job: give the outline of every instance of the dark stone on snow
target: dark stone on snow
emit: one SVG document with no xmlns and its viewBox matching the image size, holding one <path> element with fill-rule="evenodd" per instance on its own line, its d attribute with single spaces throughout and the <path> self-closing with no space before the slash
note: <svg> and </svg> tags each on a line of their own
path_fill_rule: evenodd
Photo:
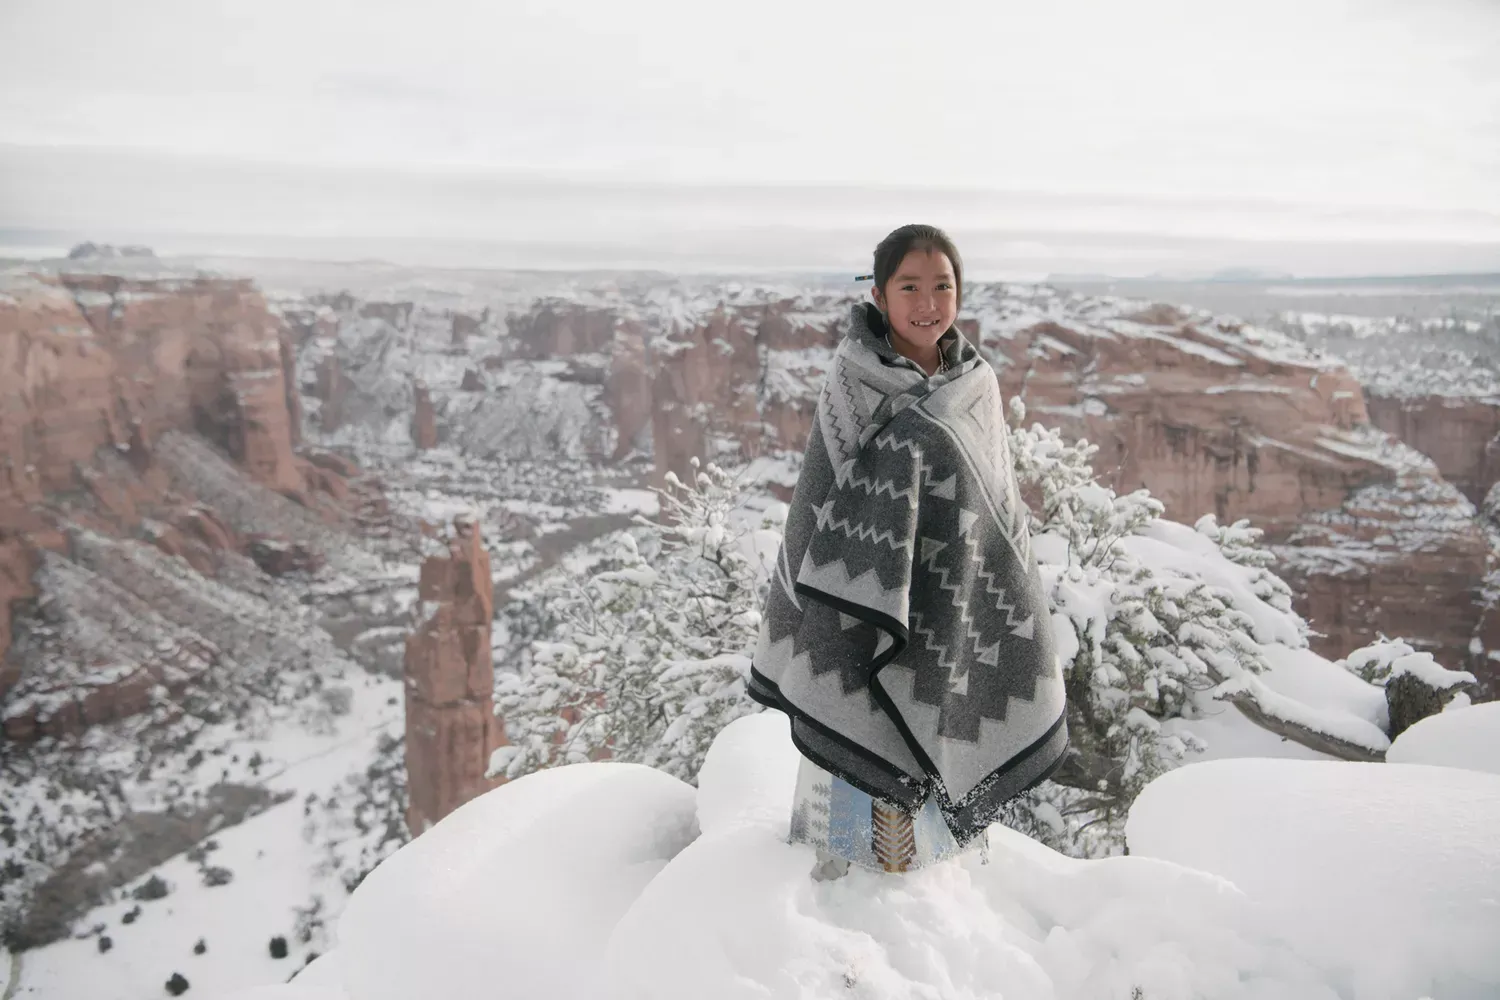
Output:
<svg viewBox="0 0 1500 1000">
<path fill-rule="evenodd" d="M 1390 678 L 1385 686 L 1389 723 L 1389 735 L 1393 740 L 1413 725 L 1426 718 L 1440 713 L 1459 691 L 1467 689 L 1470 685 L 1459 683 L 1440 689 L 1414 673 L 1404 672 Z"/>
<path fill-rule="evenodd" d="M 108 935 L 104 935 L 98 938 L 97 942 L 98 952 L 103 953 L 107 952 L 112 948 L 113 944 L 112 940 Z"/>
<path fill-rule="evenodd" d="M 160 876 L 153 874 L 149 879 L 133 890 L 131 894 L 132 898 L 142 901 L 149 901 L 162 898 L 169 894 L 169 886 Z"/>
<path fill-rule="evenodd" d="M 205 939 L 200 938 L 195 944 L 193 948 L 193 953 L 196 955 L 201 955 L 205 953 L 207 949 Z"/>
<path fill-rule="evenodd" d="M 216 887 L 229 884 L 233 878 L 233 871 L 220 866 L 206 866 L 200 870 L 203 878 L 203 884 L 208 887 Z"/>
<path fill-rule="evenodd" d="M 173 996 L 179 996 L 188 990 L 190 984 L 187 979 L 179 973 L 174 972 L 171 978 L 166 982 L 165 987 L 168 993 Z"/>
<path fill-rule="evenodd" d="M 141 907 L 138 904 L 122 916 L 122 923 L 127 924 L 131 924 L 137 919 L 141 912 Z"/>
<path fill-rule="evenodd" d="M 273 959 L 282 959 L 286 957 L 288 953 L 288 946 L 285 937 L 281 936 L 276 936 L 270 939 L 269 948 L 270 954 Z"/>
</svg>

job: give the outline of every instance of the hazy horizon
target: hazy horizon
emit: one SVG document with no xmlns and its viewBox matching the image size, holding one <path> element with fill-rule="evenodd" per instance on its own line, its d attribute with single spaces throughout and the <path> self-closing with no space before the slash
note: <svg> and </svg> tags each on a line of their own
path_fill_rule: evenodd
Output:
<svg viewBox="0 0 1500 1000">
<path fill-rule="evenodd" d="M 896 225 L 921 220 L 945 226 L 955 236 L 973 276 L 1032 280 L 1054 273 L 1096 273 L 1124 277 L 1246 269 L 1319 277 L 1500 271 L 1500 218 L 1473 211 L 1310 209 L 1271 202 L 797 185 L 671 184 L 467 170 L 429 171 L 261 163 L 147 152 L 80 148 L 45 150 L 0 145 L 0 175 L 6 191 L 26 190 L 30 197 L 0 202 L 0 243 L 40 245 L 56 233 L 54 252 L 80 241 L 144 243 L 161 253 L 353 259 L 375 257 L 409 265 L 560 269 L 655 269 L 697 271 L 862 271 L 875 241 Z"/>
</svg>

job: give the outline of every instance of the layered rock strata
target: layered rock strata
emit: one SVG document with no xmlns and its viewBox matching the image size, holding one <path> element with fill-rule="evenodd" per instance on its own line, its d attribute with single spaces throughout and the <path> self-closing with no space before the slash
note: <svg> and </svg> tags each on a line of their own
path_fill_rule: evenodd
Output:
<svg viewBox="0 0 1500 1000">
<path fill-rule="evenodd" d="M 22 696 L 61 684 L 57 643 L 36 632 L 27 654 L 10 655 L 16 614 L 46 615 L 78 600 L 59 601 L 59 593 L 80 594 L 68 537 L 80 530 L 149 545 L 188 564 L 184 572 L 218 576 L 229 557 L 260 553 L 274 570 L 312 569 L 322 557 L 313 550 L 344 515 L 339 505 L 350 489 L 340 474 L 296 454 L 301 407 L 290 373 L 295 363 L 295 339 L 249 282 L 208 278 L 126 278 L 104 274 L 41 275 L 10 272 L 0 276 L 0 578 L 0 701 L 9 738 L 62 734 L 93 722 L 139 710 L 145 678 L 154 678 L 170 694 L 182 671 L 122 653 L 114 667 L 82 647 L 75 666 L 89 674 L 86 698 L 72 709 L 64 698 Z M 79 612 L 61 632 L 98 627 L 99 614 Z"/>
</svg>

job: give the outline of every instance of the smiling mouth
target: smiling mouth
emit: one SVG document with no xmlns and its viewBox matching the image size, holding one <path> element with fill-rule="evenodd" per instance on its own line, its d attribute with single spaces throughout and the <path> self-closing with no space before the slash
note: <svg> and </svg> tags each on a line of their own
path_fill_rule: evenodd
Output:
<svg viewBox="0 0 1500 1000">
<path fill-rule="evenodd" d="M 923 328 L 934 326 L 938 323 L 936 319 L 931 321 L 924 322 L 918 321 L 910 321 L 912 326 Z"/>
</svg>

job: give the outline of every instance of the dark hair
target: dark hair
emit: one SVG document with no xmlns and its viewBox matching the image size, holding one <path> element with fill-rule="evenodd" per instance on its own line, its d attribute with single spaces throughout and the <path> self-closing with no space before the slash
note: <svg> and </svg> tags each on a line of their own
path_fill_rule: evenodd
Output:
<svg viewBox="0 0 1500 1000">
<path fill-rule="evenodd" d="M 916 224 L 909 224 L 894 230 L 878 244 L 874 253 L 874 283 L 883 296 L 886 284 L 893 276 L 907 254 L 913 251 L 942 252 L 952 264 L 958 300 L 961 304 L 963 290 L 962 261 L 954 244 L 947 234 L 935 226 Z"/>
</svg>

